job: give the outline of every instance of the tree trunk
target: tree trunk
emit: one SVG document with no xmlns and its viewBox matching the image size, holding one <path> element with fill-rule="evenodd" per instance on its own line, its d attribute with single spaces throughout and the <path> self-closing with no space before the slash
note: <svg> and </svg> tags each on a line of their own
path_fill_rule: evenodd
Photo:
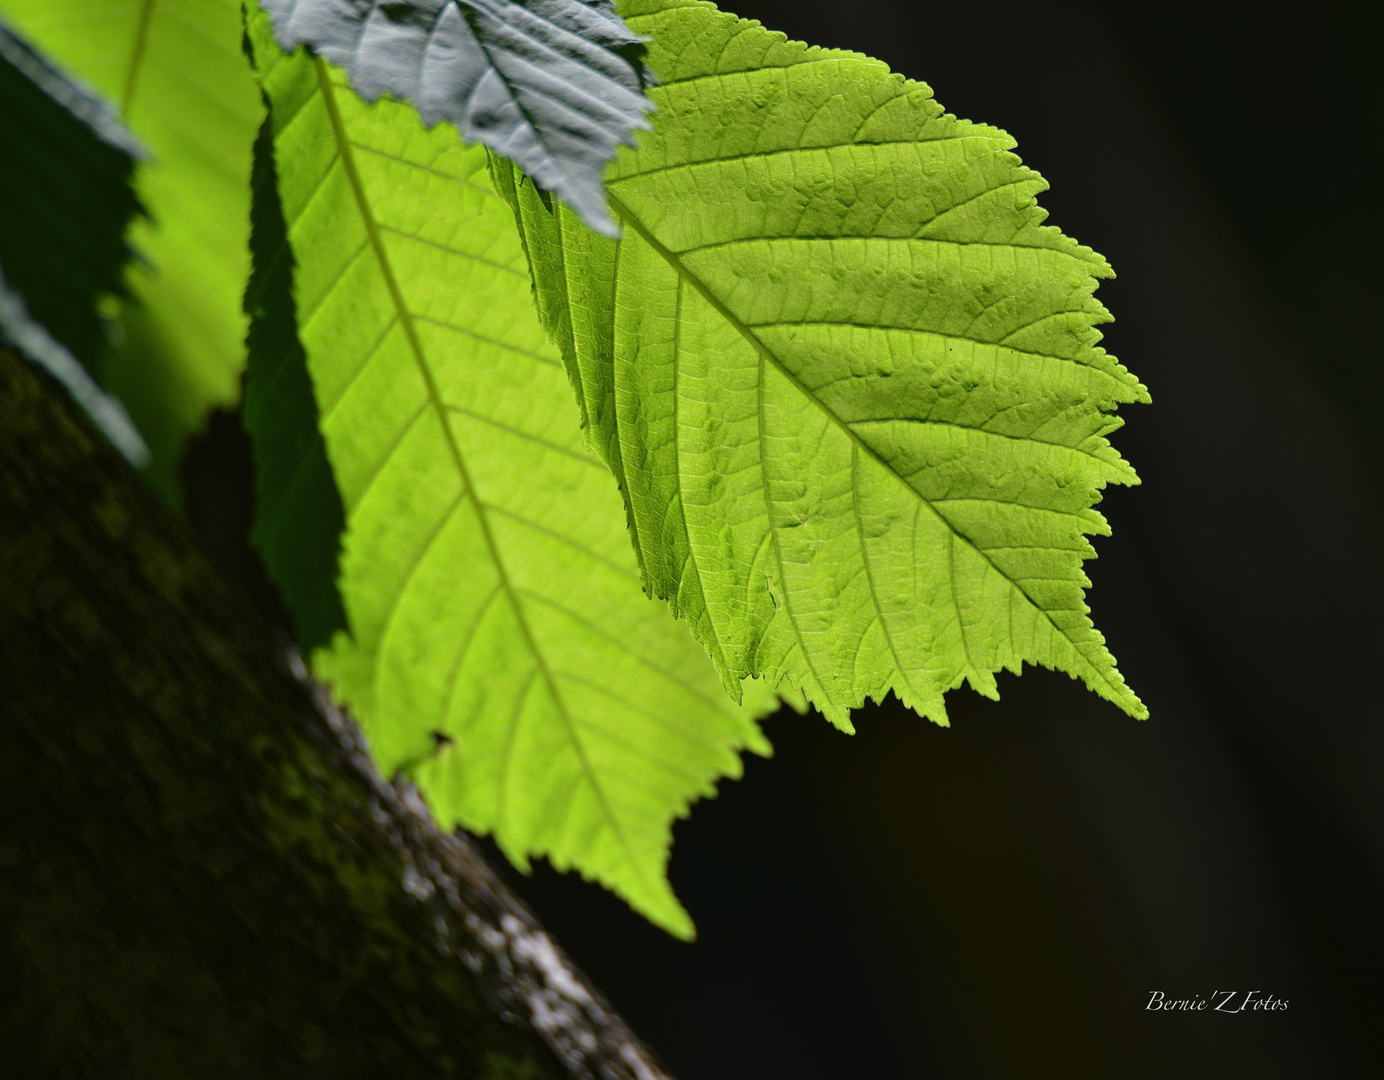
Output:
<svg viewBox="0 0 1384 1080">
<path fill-rule="evenodd" d="M 208 565 L 185 530 L 87 424 L 52 381 L 10 351 L 0 349 L 0 815 L 0 1074 L 9 1077 L 404 1077 L 553 1078 L 567 1075 L 656 1080 L 666 1075 L 463 837 L 440 834 L 415 790 L 380 778 L 354 725 L 306 675 L 297 656 Z"/>
</svg>

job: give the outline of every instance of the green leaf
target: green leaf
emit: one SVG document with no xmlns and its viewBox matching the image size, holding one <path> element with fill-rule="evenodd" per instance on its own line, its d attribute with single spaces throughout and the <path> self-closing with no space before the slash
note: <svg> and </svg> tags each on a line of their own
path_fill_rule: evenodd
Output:
<svg viewBox="0 0 1384 1080">
<path fill-rule="evenodd" d="M 0 346 L 12 345 L 22 354 L 45 369 L 63 385 L 96 426 L 131 463 L 139 467 L 147 461 L 148 450 L 121 406 L 102 391 L 86 369 L 71 353 L 63 343 L 54 338 L 43 324 L 31 316 L 21 294 L 10 287 L 0 265 Z"/>
<path fill-rule="evenodd" d="M 0 215 L 0 255 L 10 286 L 24 296 L 31 315 L 84 364 L 91 367 L 104 350 L 107 330 L 98 311 L 102 298 L 122 293 L 124 268 L 132 253 L 123 235 L 140 208 L 130 184 L 136 161 L 144 153 L 107 104 L 38 55 L 0 20 L 0 144 L 8 148 L 9 166 L 0 171 L 0 198 L 6 211 Z"/>
<path fill-rule="evenodd" d="M 631 142 L 634 128 L 646 128 L 649 103 L 643 95 L 640 70 L 622 54 L 642 40 L 628 32 L 608 0 L 288 0 L 260 0 L 274 22 L 278 44 L 288 52 L 302 44 L 348 71 L 353 87 L 369 102 L 386 93 L 415 104 L 427 126 L 444 119 L 456 124 L 466 142 L 480 142 L 518 162 L 536 183 L 561 195 L 593 229 L 616 235 L 604 204 L 601 171 L 621 142 Z"/>
<path fill-rule="evenodd" d="M 368 107 L 347 87 L 341 73 L 304 53 L 282 58 L 264 20 L 254 19 L 249 31 L 271 110 L 284 219 L 298 264 L 293 283 L 298 319 L 329 457 L 348 514 L 340 584 L 351 628 L 311 662 L 359 718 L 386 773 L 402 768 L 417 778 L 441 820 L 492 833 L 517 866 L 536 854 L 601 881 L 658 924 L 685 937 L 693 926 L 664 879 L 672 822 L 696 797 L 712 795 L 716 777 L 740 775 L 739 748 L 769 752 L 754 719 L 775 706 L 774 694 L 754 683 L 738 707 L 723 694 L 699 646 L 661 604 L 642 595 L 614 484 L 606 468 L 583 448 L 560 359 L 538 325 L 512 213 L 490 188 L 483 148 L 462 149 L 452 129 L 425 130 L 411 107 L 387 100 Z"/>
<path fill-rule="evenodd" d="M 109 104 L 74 81 L 33 50 L 0 19 L 0 145 L 12 148 L 14 166 L 0 171 L 0 298 L 0 343 L 8 342 L 59 380 L 118 449 L 137 465 L 147 459 L 148 450 L 121 407 L 97 386 L 87 368 L 104 348 L 106 327 L 99 310 L 104 300 L 121 292 L 123 271 L 131 253 L 123 238 L 130 220 L 141 209 L 130 184 L 135 162 L 144 150 L 116 118 Z"/>
<path fill-rule="evenodd" d="M 169 497 L 176 497 L 179 461 L 186 438 L 201 426 L 209 409 L 235 403 L 243 364 L 245 324 L 240 302 L 248 272 L 250 150 L 264 110 L 241 47 L 240 0 L 0 0 L 0 8 L 37 44 L 118 104 L 124 119 L 152 152 L 152 161 L 139 170 L 136 189 L 152 220 L 138 224 L 129 237 L 147 264 L 130 276 L 134 299 L 121 314 L 124 335 L 101 365 L 100 382 L 124 403 L 152 449 L 151 478 Z"/>
<path fill-rule="evenodd" d="M 522 225 L 544 325 L 561 346 L 595 447 L 619 478 L 645 585 L 687 619 L 731 687 L 748 673 L 793 683 L 835 724 L 849 729 L 849 710 L 893 691 L 906 705 L 944 724 L 944 692 L 966 681 L 982 695 L 997 696 L 994 672 L 1030 662 L 1066 671 L 1137 718 L 1146 715 L 1088 617 L 1082 560 L 1095 554 L 1086 536 L 1109 531 L 1094 505 L 1104 484 L 1138 481 L 1107 440 L 1118 404 L 1148 400 L 1147 390 L 1097 344 L 1107 313 L 1092 294 L 1108 263 L 1048 226 L 1034 198 L 1047 184 L 1018 161 L 1008 134 L 946 115 L 927 89 L 858 54 L 810 48 L 693 0 L 632 0 L 621 7 L 632 29 L 652 38 L 647 62 L 663 83 L 650 91 L 659 109 L 653 132 L 619 155 L 606 175 L 611 207 L 626 230 L 618 243 L 585 231 L 566 208 L 553 211 L 510 169 L 495 172 Z"/>
<path fill-rule="evenodd" d="M 254 262 L 244 301 L 250 324 L 242 419 L 255 453 L 256 507 L 251 538 L 294 619 L 297 643 L 306 655 L 330 643 L 334 635 L 348 626 L 338 584 L 341 536 L 345 528 L 344 508 L 327 456 L 305 354 L 299 336 L 293 290 L 295 263 L 279 198 L 270 119 L 267 115 L 254 148 L 251 249 Z"/>
</svg>

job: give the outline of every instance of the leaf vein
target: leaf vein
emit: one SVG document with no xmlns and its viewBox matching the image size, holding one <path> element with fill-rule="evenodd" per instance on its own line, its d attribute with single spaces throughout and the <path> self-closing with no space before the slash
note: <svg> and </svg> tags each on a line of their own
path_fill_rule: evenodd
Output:
<svg viewBox="0 0 1384 1080">
<path fill-rule="evenodd" d="M 445 530 L 457 508 L 461 505 L 466 494 L 464 490 L 459 492 L 431 530 L 412 560 L 398 588 L 392 596 L 382 624 L 374 660 L 374 685 L 377 690 L 382 684 L 382 671 L 385 659 L 389 652 L 388 641 L 397 616 L 420 568 L 425 562 L 435 543 Z"/>
<path fill-rule="evenodd" d="M 724 748 L 698 737 L 691 731 L 670 723 L 647 706 L 636 702 L 617 692 L 605 683 L 578 674 L 558 671 L 555 675 L 560 679 L 584 686 L 644 717 L 664 730 L 711 754 L 718 755 L 724 752 Z M 675 680 L 667 680 L 678 686 Z"/>
<path fill-rule="evenodd" d="M 494 196 L 493 191 L 471 181 L 428 166 L 423 165 L 357 141 L 351 139 L 351 145 L 356 149 L 390 161 L 413 170 L 436 176 L 443 179 L 472 189 L 486 196 Z"/>
<path fill-rule="evenodd" d="M 712 630 L 710 637 L 713 651 L 713 659 L 719 672 L 726 672 L 728 668 L 719 637 L 715 632 L 715 623 L 708 600 L 688 525 L 683 490 L 683 475 L 680 430 L 680 396 L 678 392 L 680 377 L 681 322 L 683 299 L 683 278 L 678 276 L 673 327 L 672 365 L 673 369 L 673 408 L 672 445 L 674 457 L 674 472 L 677 479 L 676 490 L 681 531 L 688 550 L 688 558 L 701 602 L 703 614 Z"/>
<path fill-rule="evenodd" d="M 549 441 L 524 430 L 489 416 L 478 413 L 461 406 L 447 404 L 446 409 L 450 412 L 458 414 L 511 434 L 528 442 L 568 457 L 585 465 L 608 473 L 604 466 L 598 461 L 585 454 Z"/>
<path fill-rule="evenodd" d="M 495 598 L 501 595 L 502 590 L 497 582 L 489 591 L 473 619 L 448 675 L 447 688 L 439 721 L 444 730 L 448 730 L 447 725 L 450 718 L 459 681 L 459 675 L 464 666 L 464 661 Z"/>
<path fill-rule="evenodd" d="M 759 453 L 763 475 L 761 486 L 763 492 L 767 525 L 779 572 L 779 578 L 783 595 L 783 610 L 787 615 L 796 641 L 811 675 L 827 702 L 831 705 L 831 695 L 819 677 L 813 659 L 808 650 L 791 604 L 790 592 L 769 489 L 770 483 L 768 473 L 768 451 L 766 435 L 766 417 L 764 405 L 764 389 L 766 380 L 765 353 L 761 350 L 756 391 L 756 406 Z"/>
<path fill-rule="evenodd" d="M 410 419 L 402 428 L 375 464 L 355 499 L 356 510 L 351 513 L 352 521 L 363 505 L 366 497 L 370 492 L 399 447 L 426 413 L 428 404 L 425 399 L 418 407 Z"/>
<path fill-rule="evenodd" d="M 679 256 L 660 242 L 637 215 L 633 214 L 615 193 L 611 191 L 609 198 L 611 207 L 718 311 L 745 339 L 760 356 L 760 441 L 763 448 L 763 417 L 762 398 L 765 364 L 772 364 L 798 391 L 802 393 L 853 441 L 860 445 L 871 459 L 926 503 L 955 538 L 956 528 L 934 508 L 931 500 L 925 499 L 851 430 L 829 406 L 807 388 L 763 343 L 693 272 Z M 1087 660 L 1089 671 L 1104 682 L 1118 698 L 1128 692 L 1113 681 L 1108 674 Z M 1066 631 L 1056 625 L 1046 611 L 1025 593 L 1026 599 L 1045 616 L 1056 630 L 1070 641 Z M 971 546 L 1003 578 L 1003 572 L 981 551 Z M 764 497 L 768 506 L 767 483 Z M 787 598 L 785 589 L 785 610 Z"/>
<path fill-rule="evenodd" d="M 852 498 L 852 508 L 866 579 L 872 602 L 887 644 L 895 662 L 896 670 L 910 691 L 916 692 L 903 661 L 898 652 L 886 619 L 880 604 L 879 596 L 875 583 L 864 531 L 863 519 L 860 511 L 857 474 L 859 462 L 858 455 L 858 448 L 853 444 L 851 448 Z M 862 641 L 866 635 L 861 634 Z"/>
<path fill-rule="evenodd" d="M 775 158 L 798 154 L 825 153 L 835 150 L 844 150 L 856 147 L 869 147 L 918 146 L 923 143 L 957 142 L 978 139 L 994 140 L 984 136 L 965 135 L 931 139 L 887 140 L 865 143 L 848 142 L 819 146 L 786 147 L 774 150 L 755 151 L 680 162 L 616 176 L 607 181 L 608 186 L 648 176 L 738 161 Z"/>
<path fill-rule="evenodd" d="M 897 423 L 941 427 L 1030 445 L 1047 447 L 1086 457 L 1113 471 L 1122 472 L 1118 464 L 1108 460 L 1094 451 L 1077 446 L 1035 438 L 1030 435 L 1014 435 L 986 429 L 982 426 L 974 426 L 940 419 L 905 417 L 881 417 L 846 421 L 852 428 L 881 424 L 892 424 Z"/>
<path fill-rule="evenodd" d="M 629 578 L 637 583 L 639 579 L 638 575 L 606 556 L 602 555 L 568 534 L 550 528 L 495 504 L 486 502 L 482 504 L 488 512 L 492 512 L 521 524 L 534 531 L 558 541 L 593 560 L 602 564 L 624 577 Z"/>
<path fill-rule="evenodd" d="M 615 816 L 542 654 L 539 650 L 519 599 L 520 593 L 511 582 L 455 436 L 448 422 L 445 405 L 426 357 L 412 315 L 405 303 L 354 161 L 326 66 L 321 57 L 314 57 L 314 63 L 319 84 L 337 143 L 340 158 L 345 169 L 388 289 L 428 392 L 428 397 L 438 415 L 450 455 L 461 479 L 463 490 L 475 502 L 478 522 L 485 544 L 511 603 L 526 646 L 563 722 L 582 769 L 631 869 L 643 878 L 645 869 L 636 857 L 619 819 Z"/>
<path fill-rule="evenodd" d="M 368 367 L 397 323 L 397 317 L 391 317 L 382 331 L 371 344 L 353 370 L 334 400 L 322 414 L 319 425 L 323 429 L 330 423 L 338 408 L 343 402 L 360 377 Z"/>
<path fill-rule="evenodd" d="M 511 344 L 500 339 L 481 334 L 471 329 L 428 316 L 414 314 L 412 317 L 415 322 L 428 324 L 461 334 L 474 340 L 501 348 L 515 354 L 549 366 L 561 367 L 561 363 L 546 355 Z"/>
<path fill-rule="evenodd" d="M 382 223 L 377 226 L 380 230 L 466 260 L 490 267 L 506 274 L 528 280 L 528 274 L 507 265 L 495 262 L 437 241 L 429 240 L 401 229 Z"/>
<path fill-rule="evenodd" d="M 725 708 L 723 703 L 684 679 L 675 677 L 657 662 L 632 649 L 628 644 L 616 638 L 584 616 L 554 600 L 532 590 L 520 589 L 522 594 L 559 613 L 596 635 L 613 644 L 644 665 L 719 710 Z"/>
</svg>

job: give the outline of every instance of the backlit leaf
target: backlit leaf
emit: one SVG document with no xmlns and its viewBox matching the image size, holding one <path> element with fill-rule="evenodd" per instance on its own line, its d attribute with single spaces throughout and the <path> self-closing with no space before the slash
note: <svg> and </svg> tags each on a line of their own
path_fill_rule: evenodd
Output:
<svg viewBox="0 0 1384 1080">
<path fill-rule="evenodd" d="M 362 104 L 339 72 L 304 52 L 283 58 L 260 19 L 250 30 L 271 112 L 284 222 L 296 262 L 293 299 L 331 466 L 346 512 L 341 588 L 350 628 L 311 661 L 361 720 L 383 770 L 405 769 L 417 778 L 442 821 L 493 834 L 516 865 L 537 854 L 603 882 L 656 923 L 684 936 L 693 928 L 664 878 L 672 821 L 721 777 L 740 775 L 739 749 L 769 750 L 754 718 L 775 707 L 776 697 L 759 683 L 747 685 L 742 707 L 729 700 L 693 637 L 641 591 L 614 482 L 604 465 L 583 446 L 560 357 L 533 315 L 528 276 L 511 211 L 492 191 L 481 146 L 465 149 L 446 126 L 426 131 L 412 108 L 396 101 Z"/>
<path fill-rule="evenodd" d="M 130 179 L 143 149 L 116 117 L 110 105 L 38 54 L 0 19 L 0 145 L 9 148 L 10 166 L 0 170 L 0 256 L 0 342 L 9 342 L 59 380 L 116 447 L 137 465 L 147 460 L 148 450 L 119 404 L 101 391 L 88 369 L 104 350 L 107 328 L 100 309 L 105 300 L 122 292 L 124 268 L 132 253 L 123 238 L 130 220 L 140 210 Z"/>
<path fill-rule="evenodd" d="M 1138 482 L 1108 441 L 1118 404 L 1149 400 L 1145 388 L 1097 344 L 1107 313 L 1092 292 L 1111 271 L 1103 258 L 1045 225 L 1034 198 L 1047 184 L 1018 161 L 1007 134 L 946 115 L 926 88 L 861 55 L 807 47 L 694 0 L 629 0 L 621 9 L 633 31 L 649 36 L 656 125 L 606 171 L 610 204 L 625 233 L 619 242 L 586 231 L 567 208 L 553 209 L 498 160 L 497 181 L 519 213 L 544 325 L 562 348 L 594 446 L 620 479 L 644 583 L 690 623 L 732 689 L 747 674 L 796 684 L 833 723 L 849 728 L 848 710 L 892 692 L 913 709 L 945 723 L 944 692 L 966 681 L 981 694 L 997 696 L 995 672 L 1033 662 L 1067 672 L 1135 717 L 1146 715 L 1088 617 L 1082 561 L 1095 554 L 1086 536 L 1109 531 L 1094 505 L 1104 484 Z"/>
<path fill-rule="evenodd" d="M 240 303 L 248 272 L 250 148 L 264 110 L 241 47 L 241 0 L 0 0 L 0 10 L 40 47 L 107 96 L 152 153 L 139 170 L 135 187 L 150 217 L 135 226 L 129 239 L 144 261 L 129 277 L 133 297 L 120 315 L 124 334 L 100 365 L 100 382 L 124 403 L 153 451 L 151 478 L 169 497 L 176 497 L 178 467 L 185 439 L 202 425 L 209 409 L 236 403 L 244 360 L 245 321 Z"/>
</svg>

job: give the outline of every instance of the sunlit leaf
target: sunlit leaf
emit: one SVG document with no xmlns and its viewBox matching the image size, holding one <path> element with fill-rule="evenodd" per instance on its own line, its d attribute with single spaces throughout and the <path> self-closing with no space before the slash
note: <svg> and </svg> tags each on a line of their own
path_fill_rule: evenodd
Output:
<svg viewBox="0 0 1384 1080">
<path fill-rule="evenodd" d="M 346 513 L 341 588 L 350 629 L 314 655 L 312 664 L 359 717 L 386 772 L 404 768 L 417 778 L 441 820 L 491 834 L 519 866 L 537 854 L 608 885 L 651 919 L 681 936 L 693 927 L 664 878 L 672 821 L 721 777 L 740 775 L 740 749 L 769 750 L 754 718 L 775 707 L 776 697 L 759 683 L 747 685 L 743 706 L 730 701 L 688 630 L 641 591 L 614 480 L 583 445 L 561 359 L 538 325 L 512 212 L 492 191 L 481 146 L 465 149 L 447 127 L 426 131 L 412 108 L 392 101 L 363 105 L 338 71 L 302 52 L 284 59 L 259 21 L 251 33 L 271 109 L 283 218 L 296 262 L 293 299 L 328 456 Z"/>
<path fill-rule="evenodd" d="M 553 208 L 501 161 L 496 170 L 524 231 L 544 324 L 562 349 L 595 447 L 620 480 L 644 583 L 690 623 L 732 689 L 747 674 L 792 682 L 834 723 L 849 728 L 848 710 L 892 692 L 915 710 L 944 723 L 944 692 L 966 681 L 981 694 L 997 696 L 995 673 L 1031 662 L 1065 671 L 1134 716 L 1146 715 L 1088 617 L 1082 561 L 1095 554 L 1086 536 L 1109 531 L 1094 505 L 1104 484 L 1138 482 L 1108 441 L 1118 404 L 1148 400 L 1146 389 L 1096 343 L 1109 316 L 1092 292 L 1111 271 L 1103 258 L 1047 226 L 1034 198 L 1047 184 L 1014 156 L 1008 134 L 946 115 L 927 89 L 858 54 L 807 47 L 694 0 L 629 0 L 621 9 L 633 31 L 649 36 L 658 122 L 606 172 L 611 208 L 625 229 L 619 242 L 589 232 L 566 207 Z"/>
<path fill-rule="evenodd" d="M 210 408 L 235 404 L 244 362 L 245 321 L 240 303 L 248 272 L 250 150 L 264 109 L 241 46 L 240 0 L 0 0 L 0 8 L 30 39 L 109 98 L 152 155 L 138 172 L 136 188 L 150 218 L 134 228 L 129 239 L 144 261 L 129 278 L 132 298 L 120 315 L 123 336 L 99 366 L 102 385 L 122 400 L 152 449 L 151 478 L 169 497 L 176 497 L 178 467 L 186 438 L 202 425 Z"/>
</svg>

